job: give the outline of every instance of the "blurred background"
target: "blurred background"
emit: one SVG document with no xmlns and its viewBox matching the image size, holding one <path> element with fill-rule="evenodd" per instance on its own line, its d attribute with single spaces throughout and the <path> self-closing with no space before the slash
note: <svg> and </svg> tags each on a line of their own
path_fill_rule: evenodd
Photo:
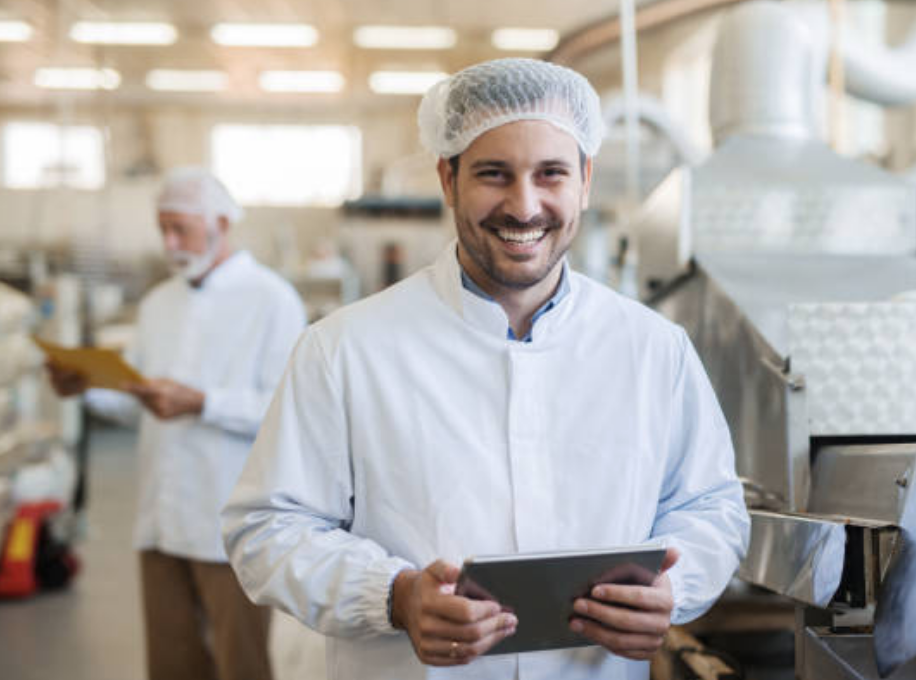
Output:
<svg viewBox="0 0 916 680">
<path fill-rule="evenodd" d="M 528 0 L 313 0 L 194 0 L 0 0 L 0 532 L 8 552 L 13 519 L 23 503 L 49 502 L 50 546 L 81 565 L 51 560 L 59 572 L 0 599 L 0 678 L 132 678 L 142 675 L 142 639 L 134 557 L 129 548 L 134 472 L 132 433 L 93 421 L 75 402 L 58 402 L 45 383 L 30 333 L 65 344 L 123 348 L 131 338 L 138 299 L 167 274 L 153 203 L 164 173 L 177 165 L 204 165 L 222 179 L 247 212 L 232 239 L 289 280 L 302 296 L 312 322 L 421 268 L 454 236 L 450 216 L 441 201 L 434 159 L 420 149 L 415 120 L 419 98 L 436 80 L 481 60 L 522 56 L 555 61 L 586 75 L 601 96 L 608 134 L 597 159 L 591 204 L 569 257 L 579 271 L 654 305 L 689 328 L 727 410 L 751 507 L 770 512 L 861 521 L 856 539 L 827 527 L 841 554 L 824 569 L 841 572 L 824 588 L 811 557 L 826 544 L 795 539 L 790 548 L 759 548 L 717 614 L 693 632 L 758 678 L 874 677 L 874 612 L 907 524 L 905 489 L 916 460 L 912 350 L 900 342 L 841 350 L 826 368 L 814 361 L 827 350 L 813 336 L 897 339 L 910 333 L 911 310 L 888 329 L 883 302 L 916 286 L 916 4 L 905 0 L 636 0 L 539 2 Z M 775 366 L 787 395 L 799 366 L 807 366 L 806 403 L 780 402 L 772 421 L 751 421 L 732 396 L 757 405 L 775 388 L 755 383 L 760 355 Z M 818 452 L 837 444 L 904 446 L 863 495 L 875 503 L 849 508 L 855 481 L 880 467 L 858 449 L 817 473 Z M 294 678 L 324 677 L 294 644 L 276 652 Z M 823 330 L 849 316 L 837 307 L 797 310 L 799 304 L 866 304 L 858 328 Z M 735 313 L 711 331 L 707 326 L 721 304 L 710 291 L 719 291 Z M 664 677 L 739 677 L 684 674 L 684 654 L 674 654 Z M 674 294 L 686 279 L 703 288 L 682 300 Z M 807 631 L 820 627 L 839 637 L 806 641 Z M 856 361 L 866 367 L 847 376 L 835 368 Z M 882 396 L 862 402 L 872 382 Z M 845 640 L 853 628 L 868 638 Z M 894 508 L 877 507 L 893 494 Z"/>
</svg>

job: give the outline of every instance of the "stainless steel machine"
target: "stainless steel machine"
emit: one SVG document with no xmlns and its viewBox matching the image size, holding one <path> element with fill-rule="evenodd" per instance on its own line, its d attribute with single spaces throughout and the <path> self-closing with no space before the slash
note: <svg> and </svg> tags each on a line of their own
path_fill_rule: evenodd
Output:
<svg viewBox="0 0 916 680">
<path fill-rule="evenodd" d="M 705 364 L 732 431 L 738 472 L 743 480 L 752 517 L 752 542 L 739 574 L 744 580 L 797 601 L 796 675 L 806 679 L 916 677 L 916 550 L 916 299 L 905 294 L 916 289 L 916 189 L 896 177 L 837 156 L 816 141 L 738 136 L 728 139 L 703 166 L 675 171 L 646 202 L 637 228 L 640 296 L 687 329 Z"/>
<path fill-rule="evenodd" d="M 639 296 L 687 329 L 702 358 L 730 426 L 752 521 L 751 546 L 739 572 L 741 579 L 797 602 L 795 675 L 803 680 L 916 679 L 916 292 L 916 186 L 868 164 L 840 157 L 818 139 L 813 84 L 823 81 L 816 43 L 784 4 L 755 2 L 743 4 L 723 20 L 713 56 L 711 124 L 719 146 L 702 165 L 675 170 L 645 202 L 636 223 Z"/>
</svg>

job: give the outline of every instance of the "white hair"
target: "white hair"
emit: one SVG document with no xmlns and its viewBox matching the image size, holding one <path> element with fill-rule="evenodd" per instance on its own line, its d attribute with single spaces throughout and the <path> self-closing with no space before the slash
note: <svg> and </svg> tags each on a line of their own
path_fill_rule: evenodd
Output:
<svg viewBox="0 0 916 680">
<path fill-rule="evenodd" d="M 215 224 L 217 217 L 223 216 L 231 223 L 236 223 L 243 218 L 244 212 L 223 184 L 210 171 L 200 167 L 184 167 L 171 170 L 166 176 L 157 199 L 157 210 L 161 212 L 174 212 L 204 216 L 209 224 Z"/>
</svg>

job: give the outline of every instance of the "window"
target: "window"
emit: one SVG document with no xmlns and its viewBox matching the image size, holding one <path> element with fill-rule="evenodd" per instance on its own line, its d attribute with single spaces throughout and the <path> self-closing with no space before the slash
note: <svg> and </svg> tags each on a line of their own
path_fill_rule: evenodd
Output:
<svg viewBox="0 0 916 680">
<path fill-rule="evenodd" d="M 4 187 L 18 189 L 35 189 L 57 187 L 67 187 L 90 190 L 101 188 L 105 182 L 104 138 L 101 129 L 89 126 L 62 126 L 53 124 L 16 122 L 4 126 L 2 144 L 2 174 Z"/>
<path fill-rule="evenodd" d="M 361 137 L 358 128 L 347 126 L 224 125 L 214 126 L 211 138 L 212 166 L 215 174 L 220 177 L 237 200 L 246 205 L 338 206 L 345 200 L 358 197 L 361 192 Z"/>
</svg>

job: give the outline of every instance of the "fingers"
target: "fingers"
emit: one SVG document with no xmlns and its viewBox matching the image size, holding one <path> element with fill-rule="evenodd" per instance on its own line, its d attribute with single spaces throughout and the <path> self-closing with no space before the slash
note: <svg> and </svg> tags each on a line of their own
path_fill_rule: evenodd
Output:
<svg viewBox="0 0 916 680">
<path fill-rule="evenodd" d="M 443 561 L 436 561 L 421 572 L 411 588 L 415 592 L 413 613 L 408 616 L 408 632 L 418 657 L 424 664 L 445 666 L 464 664 L 484 653 L 509 635 L 514 634 L 518 622 L 514 614 L 502 613 L 498 602 L 473 600 L 453 594 L 460 572 L 460 568 Z"/>
<path fill-rule="evenodd" d="M 156 384 L 151 381 L 146 383 L 132 383 L 124 385 L 124 390 L 140 398 L 146 398 L 153 397 L 159 394 L 160 390 Z"/>
<path fill-rule="evenodd" d="M 440 665 L 444 666 L 465 664 L 484 654 L 500 642 L 515 633 L 516 627 L 514 625 L 496 628 L 488 634 L 474 641 L 467 642 L 456 639 L 442 638 L 431 638 L 427 640 L 420 659 L 430 665 Z"/>
<path fill-rule="evenodd" d="M 425 637 L 434 639 L 472 643 L 492 636 L 497 633 L 516 628 L 518 621 L 514 615 L 506 613 L 491 617 L 475 623 L 461 624 L 455 624 L 446 620 L 431 618 L 421 624 L 421 631 Z"/>
<path fill-rule="evenodd" d="M 575 618 L 570 622 L 570 629 L 597 644 L 620 656 L 636 660 L 648 660 L 660 649 L 664 641 L 664 634 L 659 635 L 624 632 L 608 628 L 599 623 L 585 619 Z"/>
<path fill-rule="evenodd" d="M 676 548 L 670 547 L 666 549 L 666 554 L 660 568 L 660 573 L 663 573 L 667 571 L 676 564 L 680 557 L 679 551 Z"/>
<path fill-rule="evenodd" d="M 581 616 L 589 618 L 604 626 L 621 632 L 656 635 L 665 635 L 670 625 L 669 613 L 660 611 L 643 611 L 620 607 L 607 605 L 585 599 L 578 599 L 574 605 L 574 611 Z"/>
<path fill-rule="evenodd" d="M 430 601 L 429 606 L 430 612 L 448 621 L 458 624 L 466 624 L 479 622 L 498 615 L 502 609 L 498 603 L 490 601 L 472 600 L 463 597 L 452 595 L 441 595 L 441 596 Z"/>
<path fill-rule="evenodd" d="M 479 600 L 474 600 L 454 595 L 455 586 L 461 570 L 455 565 L 439 560 L 428 566 L 423 572 L 424 582 L 424 592 L 423 601 L 424 609 L 427 613 L 457 624 L 466 624 L 475 623 L 499 614 L 501 609 L 497 602 Z"/>
<path fill-rule="evenodd" d="M 650 658 L 661 646 L 669 628 L 673 602 L 667 576 L 663 574 L 659 579 L 660 584 L 648 587 L 627 585 L 604 584 L 594 587 L 591 594 L 594 599 L 580 598 L 574 604 L 574 612 L 584 618 L 574 617 L 570 623 L 570 629 L 584 636 L 614 653 L 628 658 L 642 660 Z M 678 558 L 675 552 L 672 563 Z"/>
<path fill-rule="evenodd" d="M 162 419 L 168 416 L 168 406 L 160 391 L 153 385 L 133 384 L 125 387 L 125 390 L 137 398 L 145 408 L 158 418 Z"/>
<path fill-rule="evenodd" d="M 599 585 L 593 588 L 591 594 L 594 599 L 607 604 L 620 605 L 639 610 L 670 613 L 673 608 L 673 599 L 669 588 L 664 586 L 668 583 L 665 576 L 663 581 L 660 585 L 644 586 L 605 584 Z M 588 603 L 583 599 L 579 601 Z"/>
<path fill-rule="evenodd" d="M 80 372 L 60 366 L 52 361 L 47 361 L 45 365 L 48 371 L 51 384 L 57 394 L 63 397 L 73 396 L 83 392 L 88 387 L 86 377 Z"/>
<path fill-rule="evenodd" d="M 446 584 L 456 584 L 460 574 L 460 569 L 456 566 L 442 560 L 438 560 L 428 566 L 425 571 L 431 576 L 441 583 Z"/>
</svg>

